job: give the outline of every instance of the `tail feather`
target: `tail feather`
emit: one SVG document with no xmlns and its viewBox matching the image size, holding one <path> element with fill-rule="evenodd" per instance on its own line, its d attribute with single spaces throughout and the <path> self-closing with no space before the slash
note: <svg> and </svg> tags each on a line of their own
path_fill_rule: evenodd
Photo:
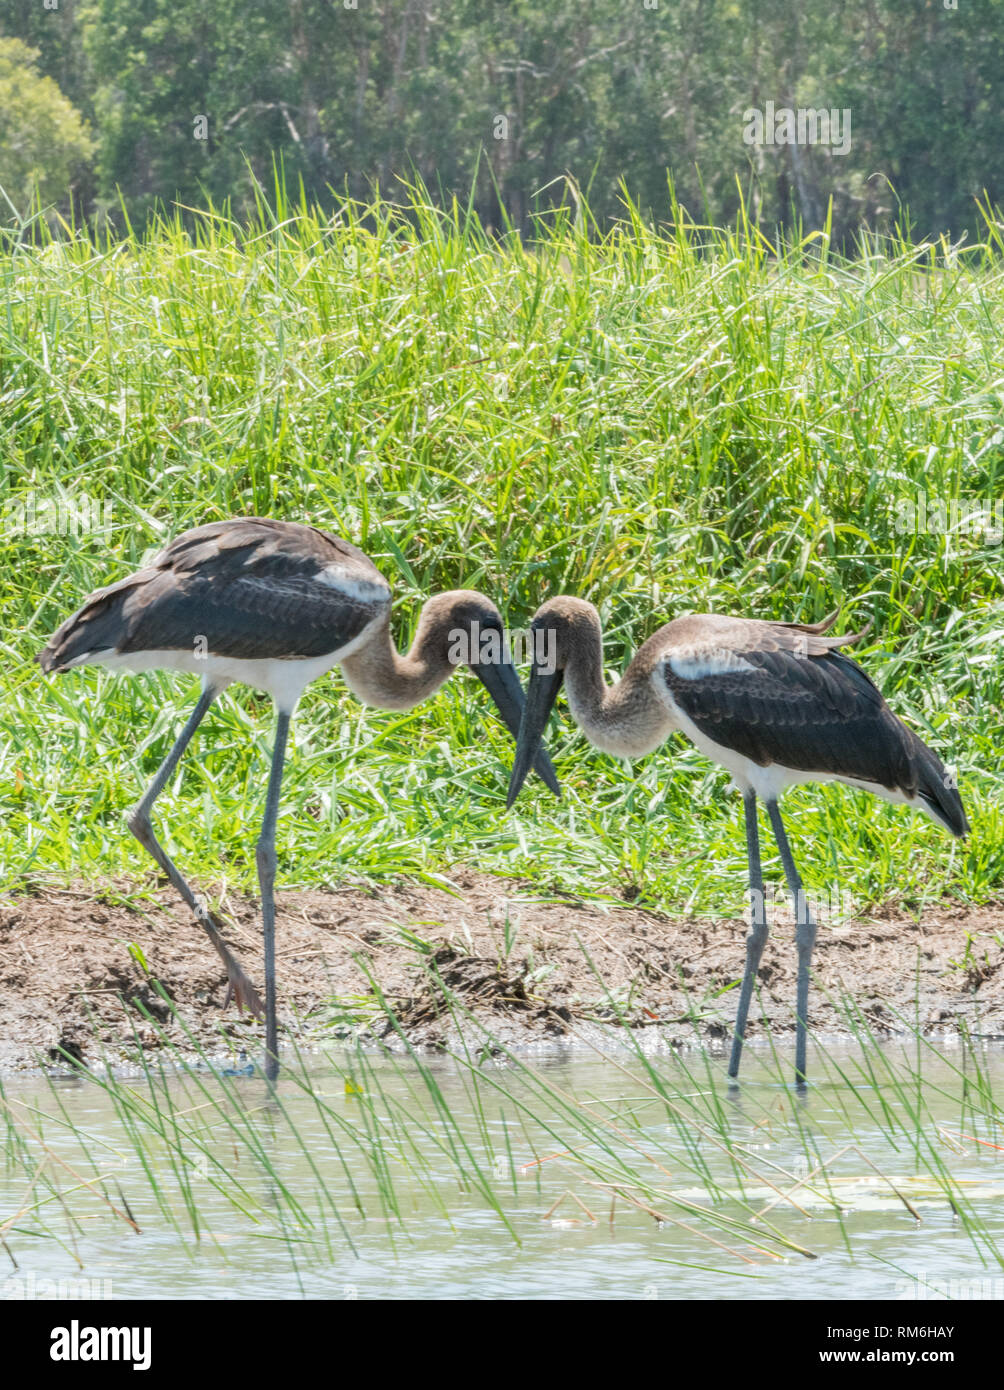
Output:
<svg viewBox="0 0 1004 1390">
<path fill-rule="evenodd" d="M 870 620 L 859 632 L 830 636 L 823 636 L 834 624 L 839 613 L 839 608 L 817 623 L 809 624 L 797 622 L 780 622 L 773 625 L 811 636 L 813 641 L 809 649 L 808 655 L 821 655 L 830 650 L 836 650 L 842 647 L 856 644 L 870 631 L 872 624 Z"/>
<path fill-rule="evenodd" d="M 91 594 L 77 611 L 63 622 L 35 658 L 45 673 L 64 671 L 74 664 L 84 662 L 89 654 L 116 649 L 127 635 L 122 606 L 138 582 L 148 578 L 151 572 L 143 571 Z"/>
<path fill-rule="evenodd" d="M 814 624 L 801 624 L 806 630 L 818 634 L 826 633 L 833 626 L 840 612 L 839 608 L 834 610 L 820 621 Z"/>
<path fill-rule="evenodd" d="M 931 749 L 911 730 L 903 725 L 917 795 L 931 816 L 958 839 L 969 835 L 970 826 L 954 777 L 935 752 Z"/>
</svg>

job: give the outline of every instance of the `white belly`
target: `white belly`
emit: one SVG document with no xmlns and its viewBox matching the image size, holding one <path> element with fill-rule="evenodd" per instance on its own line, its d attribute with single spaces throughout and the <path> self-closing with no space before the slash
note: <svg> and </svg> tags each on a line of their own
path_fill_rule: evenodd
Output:
<svg viewBox="0 0 1004 1390">
<path fill-rule="evenodd" d="M 165 649 L 118 653 L 111 649 L 87 654 L 70 665 L 98 664 L 113 670 L 120 669 L 136 672 L 158 669 L 198 675 L 206 682 L 221 688 L 232 682 L 244 683 L 269 695 L 281 711 L 291 713 L 307 685 L 324 674 L 365 642 L 375 624 L 380 621 L 379 616 L 350 642 L 335 650 L 315 657 L 283 659 L 273 658 L 253 659 L 224 656 L 212 653 L 200 655 L 193 650 Z"/>
</svg>

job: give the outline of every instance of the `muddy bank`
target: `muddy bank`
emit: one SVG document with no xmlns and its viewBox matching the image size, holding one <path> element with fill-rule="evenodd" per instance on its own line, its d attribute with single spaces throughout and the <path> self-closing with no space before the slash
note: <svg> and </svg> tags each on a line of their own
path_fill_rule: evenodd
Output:
<svg viewBox="0 0 1004 1390">
<path fill-rule="evenodd" d="M 454 893 L 409 880 L 381 890 L 287 891 L 277 895 L 280 1020 L 309 1042 L 354 1033 L 392 1036 L 373 981 L 396 1012 L 410 1041 L 435 1048 L 455 1038 L 437 976 L 473 1015 L 509 1046 L 574 1038 L 593 1024 L 617 1022 L 607 990 L 633 1026 L 653 1030 L 667 1042 L 723 1039 L 730 1028 L 744 955 L 745 926 L 741 920 L 674 919 L 632 906 L 542 899 L 525 883 L 495 879 L 460 869 L 451 874 Z M 227 1008 L 225 973 L 207 940 L 165 887 L 150 901 L 124 907 L 89 886 L 0 900 L 0 1067 L 11 1070 L 58 1058 L 60 1046 L 89 1062 L 100 1061 L 102 1044 L 113 1061 L 125 1060 L 137 1034 L 144 1048 L 158 1047 L 157 1033 L 130 1005 L 143 1004 L 179 1044 L 185 1035 L 150 983 L 160 981 L 188 1029 L 214 1053 L 224 1044 L 257 1046 L 262 1027 Z M 956 1030 L 963 1019 L 975 1033 L 1004 1036 L 1004 903 L 971 910 L 944 903 L 912 915 L 891 911 L 819 931 L 811 1024 L 822 1034 L 849 1032 L 839 996 L 849 993 L 877 1033 L 901 1031 L 895 1014 L 914 1019 L 918 994 L 920 1026 L 935 1036 Z M 792 1031 L 795 984 L 793 923 L 776 913 L 761 972 L 761 1006 L 775 1035 Z M 255 901 L 227 896 L 220 904 L 234 949 L 261 986 L 261 955 Z M 763 1034 L 755 1001 L 750 1037 Z"/>
</svg>

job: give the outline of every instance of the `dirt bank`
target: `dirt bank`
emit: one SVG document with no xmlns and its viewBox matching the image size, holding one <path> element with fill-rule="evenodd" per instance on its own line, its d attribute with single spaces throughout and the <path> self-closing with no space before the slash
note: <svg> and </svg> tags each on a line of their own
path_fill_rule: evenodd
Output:
<svg viewBox="0 0 1004 1390">
<path fill-rule="evenodd" d="M 545 901 L 527 885 L 457 870 L 451 875 L 455 893 L 411 881 L 376 891 L 348 887 L 335 891 L 288 891 L 278 894 L 279 1012 L 284 1023 L 311 1038 L 365 1029 L 382 1036 L 389 1027 L 366 973 L 377 982 L 412 1041 L 434 1047 L 450 1041 L 451 1027 L 434 974 L 494 1033 L 510 1045 L 568 1038 L 590 1023 L 617 1019 L 585 953 L 633 1025 L 653 1029 L 668 1041 L 723 1038 L 730 1025 L 743 961 L 745 926 L 740 920 L 672 919 L 628 905 L 581 903 L 571 898 Z M 90 1062 L 101 1057 L 94 1028 L 114 1060 L 127 1053 L 135 1026 L 145 1046 L 156 1047 L 157 1033 L 122 1001 L 141 1001 L 179 1042 L 184 1034 L 149 983 L 159 979 L 193 1035 L 216 1051 L 223 1036 L 239 1043 L 261 1037 L 260 1026 L 223 1009 L 226 977 L 208 942 L 165 888 L 132 909 L 83 887 L 0 900 L 0 1067 L 17 1069 L 57 1055 L 61 1045 Z M 1004 1036 L 1004 903 L 971 910 L 945 904 L 924 909 L 919 922 L 906 913 L 888 913 L 819 931 L 812 1013 L 813 1028 L 830 1035 L 848 1032 L 838 995 L 846 990 L 878 1032 L 898 1031 L 896 1011 L 913 1019 L 918 985 L 920 1025 L 934 1034 L 954 1030 L 963 1018 L 976 1033 Z M 776 915 L 761 973 L 762 1006 L 775 1034 L 792 1029 L 795 980 L 792 922 Z M 235 949 L 260 985 L 261 961 L 255 902 L 230 896 L 221 904 Z"/>
</svg>

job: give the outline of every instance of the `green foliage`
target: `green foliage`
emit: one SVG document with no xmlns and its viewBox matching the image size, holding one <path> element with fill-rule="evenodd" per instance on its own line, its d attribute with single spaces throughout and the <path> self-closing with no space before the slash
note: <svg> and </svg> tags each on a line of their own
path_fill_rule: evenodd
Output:
<svg viewBox="0 0 1004 1390">
<path fill-rule="evenodd" d="M 278 159 L 293 187 L 302 178 L 308 197 L 331 205 L 332 189 L 365 200 L 376 186 L 386 198 L 401 196 L 400 180 L 421 179 L 442 204 L 471 197 L 483 223 L 529 232 L 533 211 L 561 201 L 566 173 L 588 192 L 593 215 L 604 227 L 620 214 L 622 184 L 648 215 L 669 216 L 666 170 L 691 217 L 719 224 L 731 221 L 741 204 L 762 228 L 829 226 L 837 244 L 849 249 L 862 228 L 888 230 L 905 204 L 921 234 L 976 232 L 975 197 L 1004 200 L 1004 147 L 998 128 L 1004 84 L 1004 0 L 883 0 L 839 9 L 819 0 L 793 7 L 789 0 L 590 0 L 437 0 L 435 7 L 392 0 L 222 0 L 60 0 L 57 10 L 43 10 L 38 0 L 7 0 L 0 30 L 42 49 L 42 67 L 98 129 L 95 212 L 117 214 L 120 194 L 135 225 L 157 204 L 201 205 L 206 193 L 243 214 L 254 205 L 253 176 L 267 183 Z M 850 112 L 850 148 L 745 143 L 746 112 L 768 104 Z"/>
<path fill-rule="evenodd" d="M 83 119 L 50 78 L 37 72 L 38 52 L 16 39 L 0 39 L 0 162 L 0 186 L 19 213 L 25 214 L 36 196 L 43 202 L 61 201 L 69 190 L 79 166 L 93 154 L 95 144 Z M 11 211 L 6 207 L 0 217 Z"/>
<path fill-rule="evenodd" d="M 1001 778 L 1004 600 L 1000 544 L 961 525 L 905 527 L 903 505 L 1004 502 L 1004 269 L 995 216 L 978 251 L 896 244 L 841 262 L 818 239 L 770 248 L 747 226 L 712 234 L 678 219 L 668 234 L 655 235 L 636 213 L 600 241 L 560 215 L 528 246 L 512 235 L 500 245 L 460 211 L 344 204 L 335 218 L 292 206 L 282 192 L 247 228 L 210 209 L 188 231 L 178 215 L 142 240 L 24 239 L 0 260 L 0 447 L 6 496 L 0 496 L 4 694 L 0 703 L 0 864 L 7 887 L 38 875 L 145 875 L 149 863 L 122 827 L 122 815 L 163 756 L 193 696 L 187 682 L 86 670 L 44 682 L 31 656 L 89 591 L 125 574 L 168 537 L 208 519 L 254 513 L 314 521 L 360 543 L 395 586 L 397 639 L 404 644 L 422 601 L 436 590 L 472 586 L 493 595 L 516 628 L 551 594 L 575 592 L 601 605 L 613 673 L 658 625 L 688 610 L 815 620 L 839 605 L 847 628 L 874 625 L 860 658 L 900 712 L 957 768 L 975 835 L 957 846 L 921 817 L 838 787 L 795 789 L 786 802 L 813 892 L 840 879 L 857 901 L 999 894 L 1004 878 Z M 284 879 L 315 883 L 357 874 L 437 873 L 460 860 L 589 889 L 621 883 L 674 910 L 742 911 L 745 878 L 742 821 L 723 775 L 682 739 L 632 766 L 596 752 L 564 721 L 550 735 L 565 793 L 560 805 L 529 783 L 514 815 L 502 813 L 512 746 L 470 678 L 459 673 L 434 700 L 405 715 L 361 709 L 334 674 L 312 686 L 298 712 L 279 835 Z M 204 881 L 254 882 L 253 845 L 273 720 L 268 701 L 236 688 L 214 708 L 159 811 L 183 866 Z M 101 526 L 70 534 L 52 508 L 67 497 L 99 505 Z M 24 524 L 31 499 L 48 525 Z"/>
</svg>

